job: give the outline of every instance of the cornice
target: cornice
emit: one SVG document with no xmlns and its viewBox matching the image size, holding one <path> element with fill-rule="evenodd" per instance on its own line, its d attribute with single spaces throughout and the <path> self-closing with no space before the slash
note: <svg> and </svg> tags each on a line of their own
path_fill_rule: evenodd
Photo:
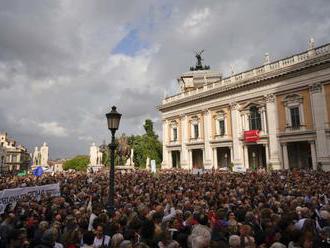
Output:
<svg viewBox="0 0 330 248">
<path fill-rule="evenodd" d="M 162 112 L 166 112 L 177 108 L 199 103 L 215 98 L 228 95 L 235 92 L 235 93 L 256 87 L 274 83 L 280 81 L 284 79 L 296 77 L 302 75 L 327 68 L 329 68 L 330 58 L 330 53 L 322 56 L 318 57 L 287 67 L 283 68 L 258 76 L 254 77 L 253 79 L 243 80 L 237 83 L 211 89 L 192 96 L 188 96 L 184 98 L 168 103 L 158 106 L 158 109 Z"/>
</svg>

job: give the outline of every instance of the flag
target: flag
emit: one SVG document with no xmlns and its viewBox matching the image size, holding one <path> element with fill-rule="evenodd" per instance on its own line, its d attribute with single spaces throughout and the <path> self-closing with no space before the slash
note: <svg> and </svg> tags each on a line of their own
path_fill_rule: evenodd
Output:
<svg viewBox="0 0 330 248">
<path fill-rule="evenodd" d="M 21 171 L 16 175 L 20 177 L 22 176 L 26 176 L 27 175 L 26 170 L 22 170 L 24 171 Z"/>
<path fill-rule="evenodd" d="M 33 170 L 33 175 L 38 176 L 36 177 L 40 177 L 43 173 L 43 170 L 41 166 L 38 166 L 37 168 Z"/>
</svg>

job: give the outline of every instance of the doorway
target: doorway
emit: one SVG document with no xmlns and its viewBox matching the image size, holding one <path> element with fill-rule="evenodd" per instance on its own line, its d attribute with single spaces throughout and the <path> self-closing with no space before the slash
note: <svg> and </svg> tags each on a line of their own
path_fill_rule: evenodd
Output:
<svg viewBox="0 0 330 248">
<path fill-rule="evenodd" d="M 218 147 L 217 150 L 217 162 L 218 168 L 227 168 L 230 163 L 231 163 L 231 156 L 229 147 Z"/>
<path fill-rule="evenodd" d="M 192 152 L 192 163 L 193 163 L 192 165 L 193 169 L 202 169 L 204 168 L 203 163 L 203 150 L 201 149 L 193 149 Z"/>
<path fill-rule="evenodd" d="M 248 148 L 249 167 L 249 168 L 254 169 L 255 169 L 267 168 L 266 161 L 266 154 L 265 147 L 261 144 L 257 144 L 259 145 L 249 145 Z"/>
<path fill-rule="evenodd" d="M 311 169 L 312 167 L 312 161 L 310 144 L 307 142 L 289 142 L 291 143 L 287 143 L 288 154 L 289 162 L 289 168 L 291 169 L 295 168 L 300 169 Z"/>
<path fill-rule="evenodd" d="M 173 151 L 171 152 L 172 158 L 172 168 L 180 168 L 180 151 Z"/>
</svg>

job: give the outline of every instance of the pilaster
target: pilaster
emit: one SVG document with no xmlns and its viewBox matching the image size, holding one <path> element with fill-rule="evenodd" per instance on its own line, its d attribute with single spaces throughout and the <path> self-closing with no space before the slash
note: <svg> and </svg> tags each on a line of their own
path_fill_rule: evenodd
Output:
<svg viewBox="0 0 330 248">
<path fill-rule="evenodd" d="M 282 147 L 283 159 L 283 165 L 284 169 L 289 169 L 289 161 L 288 156 L 287 143 L 282 143 Z"/>
<path fill-rule="evenodd" d="M 239 110 L 240 106 L 238 103 L 234 102 L 230 104 L 231 108 L 231 120 L 232 126 L 233 146 L 233 163 L 236 165 L 243 165 L 243 155 L 241 142 L 240 140 L 242 128 L 241 127 L 241 118 Z"/>
<path fill-rule="evenodd" d="M 204 154 L 203 158 L 204 162 L 204 168 L 208 169 L 212 168 L 212 149 L 210 145 L 211 126 L 212 117 L 210 111 L 205 111 L 203 115 L 204 117 Z"/>
<path fill-rule="evenodd" d="M 322 86 L 320 83 L 316 83 L 311 85 L 310 86 L 311 101 L 313 117 L 313 122 L 314 128 L 316 132 L 316 148 L 317 162 L 322 164 L 323 169 L 330 170 L 330 154 L 327 144 L 326 131 L 325 133 L 326 125 L 326 108 L 324 99 L 324 95 L 322 90 Z"/>
<path fill-rule="evenodd" d="M 163 169 L 170 168 L 171 168 L 171 164 L 169 164 L 169 159 L 167 146 L 166 146 L 169 139 L 168 138 L 168 122 L 167 120 L 163 120 L 163 126 L 162 124 L 163 132 L 163 160 L 161 166 Z"/>
<path fill-rule="evenodd" d="M 181 157 L 180 155 L 181 163 L 181 167 L 187 169 L 189 168 L 189 157 L 187 145 L 189 137 L 188 131 L 190 127 L 189 128 L 188 117 L 187 115 L 182 115 L 181 117 L 182 123 L 181 121 L 182 125 L 181 127 L 182 133 L 181 152 Z"/>
<path fill-rule="evenodd" d="M 277 118 L 277 111 L 276 98 L 273 94 L 269 94 L 265 96 L 266 106 L 266 113 L 268 126 L 269 148 L 269 163 L 271 163 L 274 170 L 279 169 L 281 168 L 280 164 L 279 153 L 279 144 L 278 139 L 276 134 L 277 132 L 278 119 Z"/>
</svg>

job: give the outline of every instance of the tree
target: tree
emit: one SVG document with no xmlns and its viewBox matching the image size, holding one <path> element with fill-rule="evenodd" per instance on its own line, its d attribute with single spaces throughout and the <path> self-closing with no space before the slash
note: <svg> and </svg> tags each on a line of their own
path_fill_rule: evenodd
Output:
<svg viewBox="0 0 330 248">
<path fill-rule="evenodd" d="M 136 136 L 130 137 L 129 142 L 133 142 L 134 156 L 134 161 L 136 165 L 140 167 L 145 166 L 146 160 L 148 156 L 151 160 L 156 160 L 156 164 L 158 165 L 161 163 L 162 159 L 162 145 L 158 138 L 153 129 L 153 122 L 149 119 L 148 118 L 145 122 L 144 127 L 146 133 L 144 135 L 140 136 Z"/>
<path fill-rule="evenodd" d="M 86 170 L 88 165 L 90 161 L 89 160 L 89 156 L 83 155 L 79 155 L 71 159 L 64 162 L 63 167 L 64 170 L 75 169 L 73 170 L 81 171 Z"/>
</svg>

